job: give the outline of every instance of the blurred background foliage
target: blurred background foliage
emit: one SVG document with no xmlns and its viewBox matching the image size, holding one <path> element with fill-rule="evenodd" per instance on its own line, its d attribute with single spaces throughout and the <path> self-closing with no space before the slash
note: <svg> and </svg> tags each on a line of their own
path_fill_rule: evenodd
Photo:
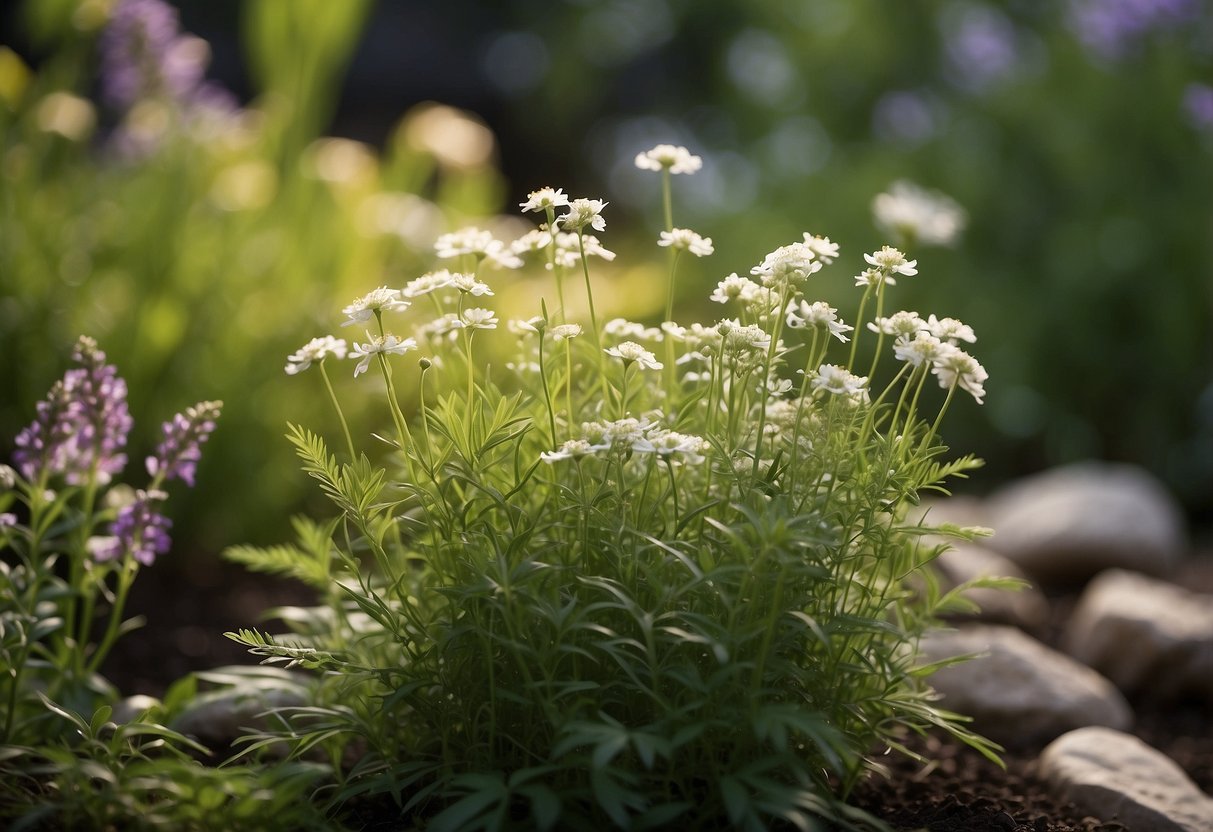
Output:
<svg viewBox="0 0 1213 832">
<path fill-rule="evenodd" d="M 389 2 L 311 0 L 177 3 L 183 28 L 210 43 L 208 81 L 195 77 L 194 98 L 145 91 L 127 107 L 116 106 L 104 76 L 105 30 L 118 4 L 96 0 L 35 0 L 5 7 L 0 72 L 3 186 L 0 205 L 0 452 L 7 453 L 79 332 L 96 336 L 127 378 L 141 440 L 150 448 L 157 422 L 197 398 L 223 398 L 227 410 L 200 472 L 200 488 L 177 502 L 178 546 L 213 552 L 234 541 L 275 541 L 306 490 L 281 435 L 287 419 L 332 427 L 319 390 L 281 373 L 285 355 L 315 335 L 332 332 L 341 304 L 379 284 L 398 286 L 433 266 L 432 237 L 512 207 L 543 184 L 611 201 L 605 244 L 622 252 L 602 291 L 616 290 L 615 311 L 654 322 L 661 316 L 660 293 L 646 293 L 633 252 L 653 260 L 659 189 L 631 164 L 635 153 L 662 141 L 683 144 L 706 159 L 703 172 L 676 180 L 677 222 L 714 238 L 718 253 L 680 283 L 682 321 L 719 317 L 705 297 L 721 276 L 748 270 L 766 252 L 811 230 L 843 244 L 844 261 L 821 275 L 822 297 L 853 316 L 856 296 L 843 272 L 885 241 L 872 224 L 871 199 L 898 178 L 951 194 L 969 213 L 968 229 L 955 249 L 918 249 L 920 275 L 898 283 L 894 305 L 964 319 L 980 336 L 974 350 L 991 373 L 987 403 L 957 405 L 947 435 L 956 448 L 986 457 L 976 489 L 1049 465 L 1087 456 L 1138 462 L 1164 478 L 1202 524 L 1213 518 L 1213 9 L 1208 0 L 805 0 L 617 0 Z M 379 419 L 364 412 L 355 430 L 370 430 Z"/>
</svg>

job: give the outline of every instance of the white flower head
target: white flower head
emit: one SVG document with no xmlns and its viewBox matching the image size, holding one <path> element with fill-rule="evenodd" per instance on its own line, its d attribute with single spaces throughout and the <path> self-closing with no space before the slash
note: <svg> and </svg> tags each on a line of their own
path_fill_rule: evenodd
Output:
<svg viewBox="0 0 1213 832">
<path fill-rule="evenodd" d="M 542 333 L 546 328 L 547 322 L 542 316 L 535 316 L 527 320 L 511 319 L 507 322 L 507 327 L 508 331 L 521 337 Z"/>
<path fill-rule="evenodd" d="M 462 311 L 460 318 L 464 328 L 475 330 L 482 329 L 487 330 L 496 329 L 499 322 L 494 312 L 483 308 L 473 307 Z"/>
<path fill-rule="evenodd" d="M 571 232 L 557 232 L 556 239 L 555 260 L 557 265 L 563 268 L 571 268 L 577 265 L 580 261 L 583 248 L 586 256 L 595 256 L 608 261 L 614 260 L 616 256 L 614 252 L 607 250 L 594 235 L 586 234 L 579 235 Z"/>
<path fill-rule="evenodd" d="M 565 442 L 555 451 L 540 453 L 542 461 L 551 464 L 563 460 L 569 459 L 578 460 L 583 457 L 594 454 L 598 450 L 585 439 L 573 439 Z"/>
<path fill-rule="evenodd" d="M 639 420 L 631 416 L 620 420 L 583 423 L 582 432 L 595 450 L 629 450 L 639 441 L 643 439 L 644 435 L 652 426 L 651 422 Z"/>
<path fill-rule="evenodd" d="M 905 336 L 899 337 L 894 345 L 894 353 L 897 359 L 917 367 L 925 363 L 933 365 L 937 361 L 944 359 L 955 347 L 942 341 L 927 331 L 918 331 L 912 339 Z"/>
<path fill-rule="evenodd" d="M 616 347 L 606 348 L 604 352 L 623 361 L 625 367 L 635 363 L 642 368 L 657 370 L 662 369 L 664 365 L 658 361 L 653 353 L 633 341 L 624 341 Z"/>
<path fill-rule="evenodd" d="M 668 336 L 675 341 L 685 341 L 687 337 L 688 329 L 672 321 L 665 321 L 659 326 L 664 336 Z"/>
<path fill-rule="evenodd" d="M 857 394 L 865 390 L 868 381 L 867 377 L 860 377 L 837 365 L 829 364 L 822 364 L 813 376 L 811 384 L 814 389 L 821 390 L 835 395 L 850 396 Z"/>
<path fill-rule="evenodd" d="M 536 228 L 527 232 L 510 244 L 510 250 L 517 255 L 536 252 L 547 248 L 552 242 L 551 234 L 544 228 Z"/>
<path fill-rule="evenodd" d="M 751 269 L 751 274 L 760 277 L 764 286 L 771 287 L 782 287 L 789 284 L 799 286 L 810 276 L 822 268 L 822 263 L 818 258 L 813 246 L 802 242 L 785 245 L 767 254 L 762 263 Z"/>
<path fill-rule="evenodd" d="M 411 350 L 417 349 L 417 342 L 412 338 L 402 339 L 392 334 L 376 336 L 368 332 L 366 336 L 370 339 L 368 343 L 356 343 L 349 357 L 361 359 L 354 372 L 355 377 L 366 371 L 373 356 L 380 354 L 386 354 L 403 355 Z"/>
<path fill-rule="evenodd" d="M 378 312 L 388 311 L 401 312 L 407 309 L 412 304 L 402 299 L 400 290 L 393 290 L 385 286 L 376 289 L 357 299 L 341 311 L 349 318 L 340 325 L 347 326 L 368 321 Z"/>
<path fill-rule="evenodd" d="M 914 311 L 900 311 L 891 316 L 878 318 L 872 322 L 868 323 L 867 328 L 874 332 L 897 337 L 911 338 L 921 331 L 929 331 L 928 322 L 924 320 Z"/>
<path fill-rule="evenodd" d="M 719 322 L 716 327 L 722 338 L 722 348 L 727 352 L 736 356 L 767 351 L 771 345 L 771 337 L 762 327 L 755 325 L 742 325 L 735 319 L 726 319 Z"/>
<path fill-rule="evenodd" d="M 938 191 L 929 191 L 911 182 L 902 180 L 894 183 L 887 192 L 879 194 L 873 199 L 872 210 L 877 228 L 896 236 L 908 244 L 916 243 L 928 246 L 949 246 L 954 244 L 963 230 L 967 220 L 964 210 L 953 199 Z"/>
<path fill-rule="evenodd" d="M 329 336 L 322 336 L 311 340 L 287 358 L 288 362 L 283 370 L 289 375 L 295 375 L 309 368 L 313 362 L 321 362 L 330 356 L 334 357 L 340 360 L 345 358 L 347 350 L 347 341 Z"/>
<path fill-rule="evenodd" d="M 713 254 L 714 250 L 711 238 L 702 237 L 697 233 L 689 229 L 681 228 L 676 228 L 671 231 L 661 231 L 658 246 L 669 247 L 675 250 L 685 250 L 698 257 L 703 257 Z"/>
<path fill-rule="evenodd" d="M 474 275 L 459 273 L 451 273 L 449 284 L 462 293 L 471 295 L 476 297 L 487 296 L 491 296 L 494 294 L 488 285 L 476 279 Z"/>
<path fill-rule="evenodd" d="M 464 327 L 464 323 L 456 313 L 451 312 L 443 315 L 417 328 L 417 334 L 428 342 L 432 342 L 445 338 L 454 341 L 458 336 L 457 332 Z"/>
<path fill-rule="evenodd" d="M 927 329 L 936 337 L 953 345 L 962 340 L 971 343 L 975 343 L 977 337 L 971 327 L 954 318 L 946 318 L 938 319 L 932 313 L 927 320 Z"/>
<path fill-rule="evenodd" d="M 17 479 L 17 472 L 10 466 L 4 464 L 0 464 L 0 490 L 11 490 L 16 487 Z"/>
<path fill-rule="evenodd" d="M 574 231 L 583 230 L 587 225 L 597 231 L 605 231 L 605 220 L 601 213 L 608 203 L 601 200 L 580 198 L 567 203 L 568 212 L 557 219 L 557 223 L 559 227 L 568 231 Z"/>
<path fill-rule="evenodd" d="M 811 327 L 822 330 L 844 343 L 848 342 L 849 338 L 843 333 L 853 330 L 852 326 L 845 324 L 837 315 L 837 310 L 823 301 L 818 301 L 811 304 L 804 300 L 790 303 L 786 315 L 786 323 L 791 328 Z"/>
<path fill-rule="evenodd" d="M 446 259 L 469 255 L 482 259 L 487 259 L 490 263 L 506 268 L 519 268 L 524 264 L 505 243 L 494 238 L 491 232 L 474 227 L 469 227 L 440 236 L 434 246 L 436 254 L 439 258 Z"/>
<path fill-rule="evenodd" d="M 726 303 L 731 300 L 744 299 L 746 294 L 753 295 L 754 290 L 761 288 L 758 284 L 746 277 L 740 276 L 734 272 L 720 281 L 710 296 L 710 300 L 719 303 Z"/>
<path fill-rule="evenodd" d="M 451 284 L 452 273 L 444 269 L 425 274 L 410 281 L 400 292 L 404 297 L 413 298 L 419 297 Z"/>
<path fill-rule="evenodd" d="M 638 154 L 635 158 L 635 167 L 645 170 L 659 171 L 668 169 L 671 174 L 693 174 L 702 167 L 702 158 L 696 155 L 691 154 L 686 147 L 667 144 L 659 144 L 653 148 Z"/>
<path fill-rule="evenodd" d="M 621 318 L 614 318 L 605 324 L 603 330 L 606 335 L 619 339 L 661 341 L 664 333 L 658 328 L 654 327 L 646 327 L 642 324 Z"/>
<path fill-rule="evenodd" d="M 572 324 L 562 324 L 552 327 L 551 331 L 551 335 L 554 340 L 561 341 L 567 340 L 582 334 L 582 326 L 573 322 Z"/>
<path fill-rule="evenodd" d="M 985 393 L 983 385 L 988 378 L 988 373 L 976 359 L 958 347 L 953 347 L 935 361 L 932 371 L 938 378 L 942 388 L 949 389 L 958 386 L 972 395 L 978 404 L 982 404 Z"/>
<path fill-rule="evenodd" d="M 642 453 L 654 453 L 664 459 L 679 458 L 691 464 L 697 464 L 703 462 L 705 458 L 704 453 L 711 448 L 711 444 L 701 437 L 662 429 L 650 432 L 633 442 L 632 450 Z"/>
<path fill-rule="evenodd" d="M 864 255 L 865 261 L 878 270 L 888 279 L 895 274 L 907 276 L 917 275 L 916 260 L 907 260 L 903 252 L 895 248 L 885 245 L 878 251 Z"/>
<path fill-rule="evenodd" d="M 527 201 L 520 203 L 520 207 L 523 212 L 545 212 L 550 209 L 566 206 L 570 203 L 567 196 L 563 194 L 562 189 L 554 189 L 550 187 L 545 187 L 529 193 Z"/>
<path fill-rule="evenodd" d="M 813 235 L 808 232 L 804 232 L 803 237 L 805 245 L 811 249 L 817 258 L 822 262 L 827 265 L 831 264 L 837 257 L 839 252 L 839 245 L 831 241 L 828 237 L 824 237 Z"/>
</svg>

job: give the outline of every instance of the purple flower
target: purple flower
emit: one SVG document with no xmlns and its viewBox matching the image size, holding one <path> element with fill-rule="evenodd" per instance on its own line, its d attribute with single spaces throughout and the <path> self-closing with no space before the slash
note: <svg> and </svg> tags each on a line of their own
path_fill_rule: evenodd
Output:
<svg viewBox="0 0 1213 832">
<path fill-rule="evenodd" d="M 998 10 L 985 5 L 967 5 L 955 6 L 943 21 L 947 57 L 952 68 L 952 79 L 958 86 L 979 90 L 1002 81 L 1015 72 L 1020 61 L 1015 25 Z"/>
<path fill-rule="evenodd" d="M 1185 88 L 1183 95 L 1183 107 L 1192 126 L 1200 130 L 1213 132 L 1213 87 L 1198 83 L 1190 83 Z"/>
<path fill-rule="evenodd" d="M 94 539 L 89 546 L 95 560 L 106 561 L 123 557 L 129 554 L 143 566 L 150 566 L 157 556 L 168 552 L 172 543 L 167 531 L 171 528 L 171 521 L 160 513 L 155 504 L 167 497 L 163 491 L 136 491 L 136 500 L 120 510 L 109 528 L 111 537 Z"/>
<path fill-rule="evenodd" d="M 199 403 L 176 415 L 162 426 L 163 437 L 154 455 L 146 459 L 147 472 L 157 481 L 165 481 L 179 478 L 192 488 L 194 481 L 196 464 L 201 455 L 200 447 L 214 430 L 223 402 L 207 401 Z"/>
<path fill-rule="evenodd" d="M 103 94 L 107 101 L 123 111 L 145 97 L 159 97 L 179 101 L 188 97 L 201 82 L 209 57 L 205 42 L 193 37 L 181 37 L 177 10 L 160 0 L 119 0 L 100 41 Z"/>
<path fill-rule="evenodd" d="M 1087 49 L 1097 57 L 1107 60 L 1113 60 L 1123 57 L 1140 41 L 1156 30 L 1177 30 L 1198 19 L 1201 14 L 1201 0 L 1069 0 L 1069 21 L 1071 29 Z"/>
<path fill-rule="evenodd" d="M 126 400 L 127 388 L 114 366 L 105 363 L 105 356 L 93 339 L 82 335 L 73 351 L 73 359 L 82 366 L 68 370 L 62 379 L 53 386 L 46 399 L 37 405 L 35 421 L 17 436 L 14 458 L 25 477 L 32 482 L 44 474 L 63 474 L 69 483 L 84 484 L 93 476 L 100 485 L 107 483 L 124 468 L 127 458 L 123 452 L 132 423 Z"/>
</svg>

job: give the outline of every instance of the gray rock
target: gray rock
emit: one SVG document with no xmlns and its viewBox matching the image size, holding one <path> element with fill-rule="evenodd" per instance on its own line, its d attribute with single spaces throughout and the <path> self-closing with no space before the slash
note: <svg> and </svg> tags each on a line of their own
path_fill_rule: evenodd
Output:
<svg viewBox="0 0 1213 832">
<path fill-rule="evenodd" d="M 1183 516 L 1175 500 L 1154 477 L 1134 466 L 1090 462 L 1061 467 L 1019 481 L 988 499 L 989 523 L 996 531 L 987 545 L 1019 564 L 1027 573 L 1045 580 L 1082 580 L 1106 568 L 1124 568 L 1155 575 L 1169 575 L 1187 547 Z"/>
<path fill-rule="evenodd" d="M 930 678 L 931 685 L 943 696 L 943 707 L 972 717 L 975 730 L 1007 746 L 1021 746 L 1050 740 L 1074 728 L 1092 725 L 1126 728 L 1132 723 L 1132 711 L 1114 685 L 1093 670 L 1048 647 L 1013 627 L 973 624 L 954 631 L 930 632 L 920 645 L 928 662 L 968 654 L 983 654 L 977 658 L 941 669 Z"/>
<path fill-rule="evenodd" d="M 1164 700 L 1194 694 L 1213 704 L 1213 595 L 1193 593 L 1173 584 L 1126 571 L 1111 570 L 1098 576 L 1086 588 L 1063 633 L 1062 646 L 1069 654 L 1107 676 L 1125 692 L 1149 694 L 1153 698 Z"/>
<path fill-rule="evenodd" d="M 977 604 L 981 610 L 973 616 L 978 620 L 1012 624 L 1029 631 L 1037 631 L 1046 624 L 1049 612 L 1048 602 L 1039 590 L 1030 585 L 1017 590 L 993 588 L 976 588 L 965 591 L 962 595 Z M 947 589 L 978 578 L 1001 577 L 1027 580 L 1025 573 L 1010 560 L 976 543 L 957 542 L 934 561 Z"/>
<path fill-rule="evenodd" d="M 260 730 L 270 726 L 264 713 L 275 708 L 301 706 L 308 703 L 310 689 L 305 677 L 272 668 L 249 669 L 241 668 L 209 672 L 211 678 L 220 679 L 225 687 L 199 694 L 172 720 L 170 727 L 184 734 L 196 737 L 203 745 L 221 752 L 250 730 Z M 255 671 L 243 674 L 234 671 Z M 200 678 L 207 678 L 208 674 L 200 674 Z"/>
<path fill-rule="evenodd" d="M 1107 822 L 1119 822 L 1135 832 L 1213 832 L 1213 799 L 1203 793 L 1170 758 L 1131 735 L 1104 727 L 1089 727 L 1072 731 L 1057 739 L 1044 749 L 1039 760 L 1039 773 L 1063 799 L 1071 801 L 1083 811 Z"/>
<path fill-rule="evenodd" d="M 161 704 L 159 700 L 154 697 L 139 694 L 125 697 L 114 705 L 111 721 L 120 724 L 130 723 L 145 712 Z"/>
</svg>

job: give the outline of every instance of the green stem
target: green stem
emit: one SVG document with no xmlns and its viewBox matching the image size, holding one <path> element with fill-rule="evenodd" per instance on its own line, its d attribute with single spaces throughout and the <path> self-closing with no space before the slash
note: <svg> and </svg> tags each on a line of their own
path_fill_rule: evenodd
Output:
<svg viewBox="0 0 1213 832">
<path fill-rule="evenodd" d="M 557 435 L 553 404 L 545 368 L 544 349 L 544 332 L 540 331 L 539 336 L 538 361 L 545 402 L 548 413 L 551 439 L 549 448 L 556 449 Z"/>
<path fill-rule="evenodd" d="M 318 364 L 320 372 L 330 399 L 336 411 L 340 421 L 346 441 L 351 461 L 357 459 L 351 434 L 338 399 L 336 396 L 325 366 L 325 361 L 323 358 Z"/>
<path fill-rule="evenodd" d="M 578 237 L 580 256 L 586 289 L 595 349 L 598 358 L 599 368 L 599 376 L 601 383 L 604 403 L 608 397 L 604 355 L 601 345 L 601 339 L 598 327 L 586 254 L 584 244 L 584 229 L 578 229 Z"/>
<path fill-rule="evenodd" d="M 138 564 L 129 553 L 124 558 L 118 573 L 118 585 L 106 630 L 102 639 L 86 668 L 86 675 L 91 675 L 98 670 L 117 638 L 122 619 L 122 615 L 129 590 L 138 571 Z"/>
</svg>

